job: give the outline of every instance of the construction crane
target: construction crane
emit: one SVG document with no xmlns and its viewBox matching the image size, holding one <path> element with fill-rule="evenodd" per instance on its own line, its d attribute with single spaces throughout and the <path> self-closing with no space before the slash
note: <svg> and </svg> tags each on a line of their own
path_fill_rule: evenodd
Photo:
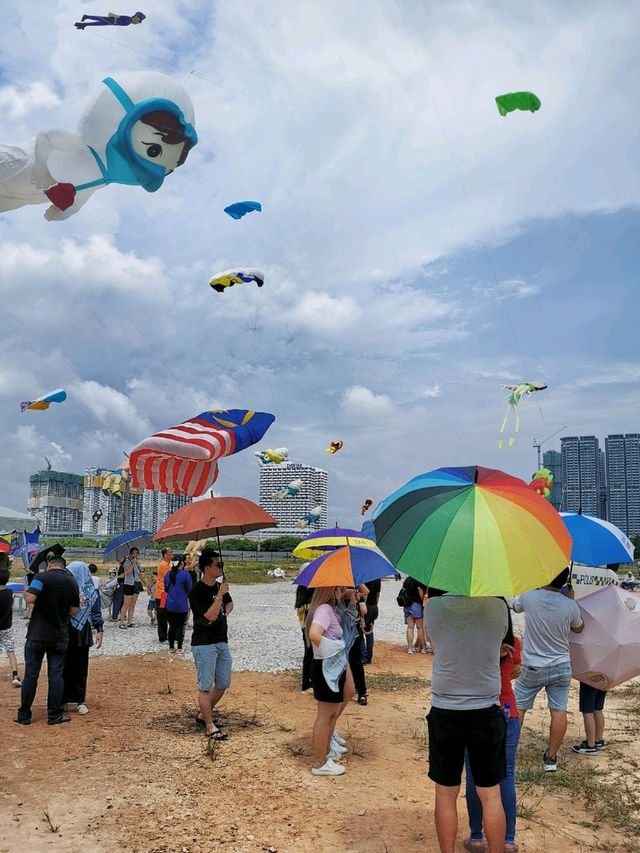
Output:
<svg viewBox="0 0 640 853">
<path fill-rule="evenodd" d="M 541 466 L 541 446 L 559 433 L 568 428 L 566 424 L 564 426 L 560 428 L 540 442 L 537 442 L 535 438 L 533 440 L 533 447 L 537 449 L 537 470 L 539 470 Z"/>
</svg>

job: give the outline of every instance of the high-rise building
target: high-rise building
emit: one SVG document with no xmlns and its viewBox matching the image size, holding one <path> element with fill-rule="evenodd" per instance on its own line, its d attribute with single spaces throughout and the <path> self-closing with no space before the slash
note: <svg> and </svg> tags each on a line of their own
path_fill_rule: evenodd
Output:
<svg viewBox="0 0 640 853">
<path fill-rule="evenodd" d="M 562 467 L 562 456 L 559 451 L 551 450 L 543 452 L 543 465 L 554 476 L 553 487 L 549 499 L 554 508 L 559 511 L 561 506 L 563 488 Z"/>
<path fill-rule="evenodd" d="M 83 476 L 49 470 L 44 470 L 30 476 L 30 494 L 27 504 L 29 513 L 40 520 L 42 533 L 78 533 L 82 530 L 83 510 Z"/>
<path fill-rule="evenodd" d="M 112 471 L 93 467 L 86 469 L 84 479 L 83 518 L 82 532 L 91 535 L 117 535 L 128 530 L 142 529 L 142 512 L 143 498 L 142 489 L 127 489 L 124 494 L 115 494 L 107 487 L 106 478 Z"/>
<path fill-rule="evenodd" d="M 640 534 L 640 434 L 636 433 L 610 435 L 605 438 L 607 481 L 607 519 L 621 529 L 630 537 Z"/>
<path fill-rule="evenodd" d="M 278 527 L 265 530 L 262 534 L 279 535 L 286 534 L 303 535 L 327 527 L 328 473 L 321 469 L 297 463 L 288 462 L 277 465 L 273 464 L 261 466 L 259 472 L 259 504 L 278 521 Z M 296 478 L 303 481 L 298 495 L 286 497 L 282 502 L 273 497 L 275 492 L 285 487 Z M 303 528 L 295 526 L 307 514 L 317 506 L 323 510 L 317 522 L 312 522 Z"/>
<path fill-rule="evenodd" d="M 598 439 L 594 436 L 570 436 L 561 438 L 562 474 L 563 487 L 561 508 L 563 511 L 576 512 L 580 510 L 586 514 L 602 517 L 601 488 L 602 465 Z"/>
<path fill-rule="evenodd" d="M 142 496 L 141 511 L 141 521 L 140 528 L 155 532 L 164 522 L 169 516 L 182 507 L 192 502 L 192 498 L 184 495 L 176 495 L 157 492 L 158 491 L 145 490 Z"/>
</svg>

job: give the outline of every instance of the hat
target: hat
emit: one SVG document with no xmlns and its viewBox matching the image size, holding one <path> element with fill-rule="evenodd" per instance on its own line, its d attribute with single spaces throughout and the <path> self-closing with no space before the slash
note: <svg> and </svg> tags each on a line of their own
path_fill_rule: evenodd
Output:
<svg viewBox="0 0 640 853">
<path fill-rule="evenodd" d="M 116 569 L 114 568 L 112 568 L 108 570 L 109 575 L 110 574 L 116 574 Z"/>
</svg>

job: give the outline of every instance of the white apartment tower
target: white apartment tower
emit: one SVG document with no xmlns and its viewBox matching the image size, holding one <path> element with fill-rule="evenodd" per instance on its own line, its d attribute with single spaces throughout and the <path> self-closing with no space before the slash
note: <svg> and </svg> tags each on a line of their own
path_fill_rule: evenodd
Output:
<svg viewBox="0 0 640 853">
<path fill-rule="evenodd" d="M 285 534 L 302 535 L 327 527 L 327 511 L 328 473 L 321 469 L 302 464 L 288 462 L 277 465 L 269 464 L 260 467 L 259 478 L 259 505 L 273 516 L 278 523 L 278 527 L 262 531 L 263 535 L 281 535 Z M 286 487 L 290 482 L 297 479 L 302 480 L 302 486 L 298 495 L 286 497 L 282 502 L 273 497 L 275 492 Z M 317 506 L 322 508 L 320 519 L 303 528 L 295 526 L 298 521 Z"/>
</svg>

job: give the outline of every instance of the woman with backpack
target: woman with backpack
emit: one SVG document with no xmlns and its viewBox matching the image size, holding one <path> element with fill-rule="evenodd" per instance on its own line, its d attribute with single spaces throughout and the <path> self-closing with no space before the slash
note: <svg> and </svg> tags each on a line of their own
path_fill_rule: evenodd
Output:
<svg viewBox="0 0 640 853">
<path fill-rule="evenodd" d="M 414 650 L 423 654 L 428 654 L 425 639 L 423 621 L 423 602 L 427 587 L 408 575 L 397 597 L 397 604 L 403 607 L 404 621 L 406 628 L 406 634 L 408 649 L 408 654 L 414 654 Z"/>
</svg>

